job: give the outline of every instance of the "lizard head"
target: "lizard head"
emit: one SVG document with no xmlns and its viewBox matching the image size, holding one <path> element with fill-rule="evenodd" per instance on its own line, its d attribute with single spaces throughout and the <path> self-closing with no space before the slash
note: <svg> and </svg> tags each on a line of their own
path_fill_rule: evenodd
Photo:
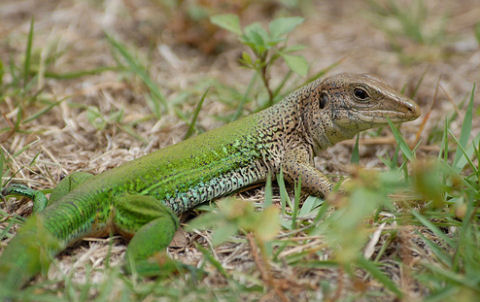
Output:
<svg viewBox="0 0 480 302">
<path fill-rule="evenodd" d="M 306 118 L 308 130 L 318 148 L 323 149 L 339 141 L 351 138 L 360 131 L 387 124 L 388 120 L 398 123 L 414 120 L 420 115 L 420 108 L 415 102 L 397 92 L 391 87 L 378 79 L 366 74 L 357 74 L 343 73 L 326 78 L 311 89 L 309 100 L 309 111 L 315 112 Z"/>
</svg>

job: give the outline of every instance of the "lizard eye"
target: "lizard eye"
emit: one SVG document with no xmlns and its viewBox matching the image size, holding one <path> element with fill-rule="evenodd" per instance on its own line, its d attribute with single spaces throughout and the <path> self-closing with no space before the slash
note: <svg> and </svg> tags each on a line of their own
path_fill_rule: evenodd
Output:
<svg viewBox="0 0 480 302">
<path fill-rule="evenodd" d="M 367 100 L 370 96 L 368 95 L 367 91 L 362 88 L 355 88 L 354 91 L 354 96 L 359 100 L 363 101 Z"/>
</svg>

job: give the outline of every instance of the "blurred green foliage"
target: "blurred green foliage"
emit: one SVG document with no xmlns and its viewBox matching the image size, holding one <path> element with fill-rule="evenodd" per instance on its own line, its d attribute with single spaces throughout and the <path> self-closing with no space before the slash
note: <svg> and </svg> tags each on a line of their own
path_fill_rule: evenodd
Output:
<svg viewBox="0 0 480 302">
<path fill-rule="evenodd" d="M 308 64 L 306 60 L 303 56 L 291 54 L 305 48 L 301 45 L 286 46 L 287 38 L 288 34 L 304 21 L 302 17 L 285 17 L 272 20 L 269 24 L 269 31 L 265 30 L 260 23 L 256 22 L 247 26 L 242 29 L 238 16 L 231 14 L 211 16 L 212 22 L 236 35 L 242 44 L 246 46 L 250 49 L 251 53 L 243 51 L 241 62 L 244 66 L 256 71 L 260 76 L 269 95 L 268 104 L 269 106 L 273 104 L 275 98 L 274 91 L 270 88 L 268 71 L 278 58 L 282 58 L 289 68 L 294 72 L 302 76 L 306 76 L 308 71 Z"/>
</svg>

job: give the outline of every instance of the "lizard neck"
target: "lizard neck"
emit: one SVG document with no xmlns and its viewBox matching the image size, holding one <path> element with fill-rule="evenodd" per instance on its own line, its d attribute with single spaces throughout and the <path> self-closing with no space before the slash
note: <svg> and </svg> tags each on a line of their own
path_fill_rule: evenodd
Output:
<svg viewBox="0 0 480 302">
<path fill-rule="evenodd" d="M 302 133 L 306 140 L 313 148 L 315 155 L 317 155 L 322 151 L 335 144 L 341 141 L 352 138 L 359 130 L 355 127 L 352 128 L 344 127 L 336 122 L 335 112 L 326 110 L 320 113 L 320 115 L 315 116 L 315 109 L 311 107 L 315 105 L 311 103 L 309 104 L 303 104 L 301 112 L 302 122 Z"/>
<path fill-rule="evenodd" d="M 314 152 L 316 156 L 322 151 L 342 140 L 349 138 L 347 133 L 333 122 L 329 115 L 325 114 L 322 119 L 317 119 L 317 120 L 306 117 L 303 118 L 303 133 L 305 133 L 305 139 L 313 148 Z M 304 112 L 304 115 L 308 115 L 308 112 Z"/>
</svg>

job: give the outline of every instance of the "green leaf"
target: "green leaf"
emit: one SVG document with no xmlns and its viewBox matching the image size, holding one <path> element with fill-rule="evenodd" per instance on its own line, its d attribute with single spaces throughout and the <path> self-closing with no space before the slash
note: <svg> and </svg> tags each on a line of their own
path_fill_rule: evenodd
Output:
<svg viewBox="0 0 480 302">
<path fill-rule="evenodd" d="M 108 119 L 106 119 L 110 122 L 114 122 L 119 123 L 122 121 L 124 113 L 123 109 L 122 109 L 111 112 L 108 116 Z"/>
<path fill-rule="evenodd" d="M 317 214 L 313 211 L 318 210 L 318 208 L 323 202 L 323 200 L 317 197 L 309 195 L 306 199 L 303 204 L 298 214 L 298 217 L 305 217 L 312 214 Z"/>
<path fill-rule="evenodd" d="M 302 76 L 306 76 L 309 68 L 307 60 L 302 56 L 283 54 L 281 54 L 287 65 L 291 70 L 298 74 Z"/>
<path fill-rule="evenodd" d="M 89 106 L 87 109 L 87 118 L 90 123 L 91 124 L 98 130 L 103 130 L 106 126 L 107 123 L 105 119 L 100 112 L 98 108 L 93 106 Z"/>
<path fill-rule="evenodd" d="M 286 35 L 290 32 L 296 27 L 304 21 L 304 18 L 300 17 L 286 17 L 282 18 L 278 18 L 274 20 L 269 23 L 269 29 L 270 33 L 273 38 L 279 38 Z"/>
<path fill-rule="evenodd" d="M 244 33 L 241 37 L 241 42 L 246 45 L 250 47 L 255 53 L 259 57 L 263 56 L 266 50 L 270 48 L 270 45 L 268 45 L 268 34 L 258 22 L 249 25 L 244 29 Z"/>
<path fill-rule="evenodd" d="M 221 15 L 216 15 L 211 17 L 210 20 L 212 23 L 217 25 L 222 28 L 227 30 L 239 36 L 243 33 L 240 26 L 240 22 L 238 16 L 233 14 L 223 14 Z"/>
<path fill-rule="evenodd" d="M 301 44 L 297 44 L 283 48 L 282 52 L 285 53 L 290 53 L 300 51 L 306 48 L 306 46 Z"/>
<path fill-rule="evenodd" d="M 186 225 L 185 230 L 190 231 L 192 231 L 196 229 L 203 230 L 215 228 L 218 226 L 219 222 L 219 217 L 218 213 L 206 213 L 196 217 L 192 220 Z"/>
<path fill-rule="evenodd" d="M 214 246 L 216 246 L 228 240 L 229 238 L 237 233 L 238 229 L 237 225 L 233 223 L 226 223 L 223 225 L 221 225 L 214 229 L 212 235 L 212 242 Z"/>
<path fill-rule="evenodd" d="M 279 210 L 274 206 L 270 206 L 264 210 L 261 214 L 260 218 L 254 228 L 255 234 L 258 239 L 265 242 L 273 239 L 277 235 L 280 230 L 280 221 Z"/>
<path fill-rule="evenodd" d="M 253 65 L 253 61 L 251 57 L 247 52 L 243 52 L 242 55 L 242 57 L 241 61 L 244 65 L 249 67 Z"/>
</svg>

